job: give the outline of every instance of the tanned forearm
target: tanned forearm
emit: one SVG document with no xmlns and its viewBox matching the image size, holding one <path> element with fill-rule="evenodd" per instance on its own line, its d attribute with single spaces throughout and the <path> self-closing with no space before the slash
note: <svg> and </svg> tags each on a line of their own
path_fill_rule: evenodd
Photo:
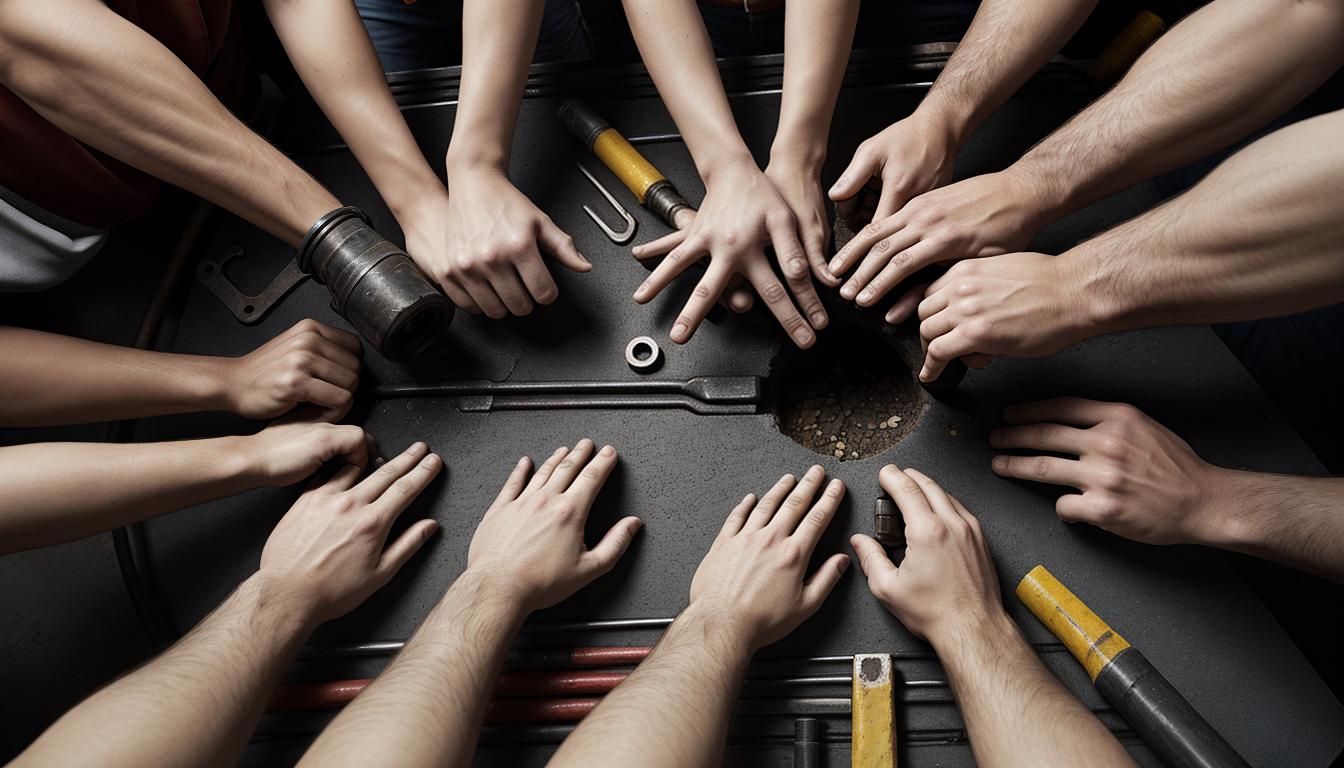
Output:
<svg viewBox="0 0 1344 768">
<path fill-rule="evenodd" d="M 304 756 L 301 765 L 352 765 L 385 764 L 403 766 L 470 765 L 486 708 L 509 647 L 527 613 L 509 593 L 467 571 L 452 586 L 409 643 L 375 681 L 330 724 Z"/>
<path fill-rule="evenodd" d="M 1294 476 L 1249 472 L 1214 468 L 1206 485 L 1209 490 L 1200 517 L 1208 522 L 1195 543 L 1212 545 L 1276 561 L 1344 583 L 1344 479 Z"/>
<path fill-rule="evenodd" d="M 677 126 L 702 178 L 708 180 L 716 167 L 729 162 L 751 161 L 751 155 L 737 128 L 720 78 L 711 44 L 695 2 L 691 0 L 625 0 L 627 17 L 644 62 Z"/>
<path fill-rule="evenodd" d="M 932 640 L 962 714 L 977 764 L 986 768 L 1016 766 L 1086 765 L 1115 767 L 1135 765 L 1133 761 L 1111 732 L 1044 667 L 1012 620 L 1000 610 L 971 625 L 960 627 Z"/>
<path fill-rule="evenodd" d="M 1063 2 L 1023 3 L 1018 0 L 987 0 L 981 3 L 968 30 L 914 115 L 932 129 L 945 131 L 954 147 L 962 146 L 981 124 L 1052 57 L 1079 27 L 1096 5 L 1096 0 L 1067 0 Z"/>
<path fill-rule="evenodd" d="M 1130 186 L 1203 157 L 1250 134 L 1304 98 L 1344 63 L 1344 5 L 1334 0 L 1215 0 L 1192 14 L 1155 43 L 1114 88 L 1027 153 L 1008 170 L 1029 184 L 1049 221 Z"/>
<path fill-rule="evenodd" d="M 1336 202 L 1344 196 L 1344 156 L 1329 149 L 1344 131 L 1344 110 L 1301 122 L 1270 134 L 1231 157 L 1189 192 L 1058 257 L 1079 298 L 1090 304 L 1090 326 L 1100 332 L 1180 324 L 1198 324 L 1257 319 L 1299 312 L 1337 302 L 1344 293 L 1344 222 Z"/>
<path fill-rule="evenodd" d="M 507 174 L 512 143 L 529 67 L 540 29 L 543 5 L 539 0 L 468 0 L 463 6 L 463 61 L 459 102 L 446 159 L 450 183 L 455 170 L 482 169 Z"/>
<path fill-rule="evenodd" d="M 688 608 L 669 628 L 651 655 L 586 718 L 555 754 L 551 766 L 642 765 L 652 768 L 719 765 L 722 760 L 728 727 L 738 691 L 752 652 L 747 642 L 724 629 L 714 616 L 701 616 Z"/>
<path fill-rule="evenodd" d="M 20 328 L 0 327 L 0 348 L 6 352 L 0 362 L 0 426 L 27 427 L 100 422 L 204 410 L 227 409 L 224 369 L 228 362 L 223 358 L 168 354 L 132 349 Z"/>
<path fill-rule="evenodd" d="M 214 499 L 232 495 L 265 484 L 265 473 L 248 448 L 249 437 L 229 437 L 176 442 L 131 444 L 67 443 L 38 443 L 0 448 L 0 553 L 26 550 L 81 538 Z"/>
<path fill-rule="evenodd" d="M 265 0 L 266 11 L 284 47 L 306 87 L 353 152 L 394 215 L 401 221 L 423 202 L 447 194 L 418 147 L 391 94 L 375 52 L 353 3 L 321 0 Z"/>
<path fill-rule="evenodd" d="M 73 137 L 151 175 L 200 195 L 295 246 L 316 218 L 338 206 L 339 202 L 311 177 L 232 115 L 182 62 L 155 39 L 96 0 L 11 0 L 0 5 L 0 81 L 49 121 Z"/>
<path fill-rule="evenodd" d="M 86 764 L 137 767 L 146 765 L 233 766 L 250 736 L 274 685 L 313 627 L 306 611 L 280 596 L 284 591 L 260 575 L 244 583 L 205 620 L 163 655 L 96 693 L 61 718 L 14 762 L 13 766 Z"/>
<path fill-rule="evenodd" d="M 785 63 L 779 122 L 771 150 L 772 162 L 780 159 L 781 154 L 796 154 L 802 166 L 819 171 L 824 160 L 835 105 L 851 47 L 859 6 L 857 0 L 820 0 L 816 2 L 795 2 L 786 5 L 785 42 Z"/>
</svg>

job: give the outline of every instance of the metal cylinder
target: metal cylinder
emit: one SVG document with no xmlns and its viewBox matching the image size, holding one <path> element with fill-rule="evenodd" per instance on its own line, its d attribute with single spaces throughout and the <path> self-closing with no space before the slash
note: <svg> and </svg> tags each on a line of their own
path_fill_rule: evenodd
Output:
<svg viewBox="0 0 1344 768">
<path fill-rule="evenodd" d="M 451 321 L 454 307 L 416 267 L 409 255 L 372 229 L 366 215 L 355 207 L 342 207 L 320 218 L 309 231 L 298 247 L 297 262 L 300 268 L 329 289 L 333 308 L 385 357 L 392 360 L 403 360 L 424 351 L 438 338 Z"/>
<path fill-rule="evenodd" d="M 822 735 L 822 722 L 815 718 L 799 718 L 795 720 L 794 763 L 794 768 L 820 768 L 820 742 Z"/>
<path fill-rule="evenodd" d="M 889 498 L 884 496 L 877 499 L 874 506 L 874 538 L 881 544 L 891 547 L 906 547 L 906 541 L 904 529 L 904 521 L 896 504 Z"/>
</svg>

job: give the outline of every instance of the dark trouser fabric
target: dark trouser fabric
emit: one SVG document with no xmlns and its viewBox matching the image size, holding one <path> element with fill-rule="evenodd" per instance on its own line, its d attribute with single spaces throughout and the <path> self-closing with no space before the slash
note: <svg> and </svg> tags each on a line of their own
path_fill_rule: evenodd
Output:
<svg viewBox="0 0 1344 768">
<path fill-rule="evenodd" d="M 861 4 L 854 42 L 854 49 L 875 48 L 922 43 L 959 41 L 968 27 L 978 6 L 978 0 L 935 2 L 927 0 L 867 0 Z M 701 11 L 717 57 L 727 57 L 774 53 L 783 50 L 785 11 L 781 8 L 750 13 L 740 8 L 701 5 Z"/>
</svg>

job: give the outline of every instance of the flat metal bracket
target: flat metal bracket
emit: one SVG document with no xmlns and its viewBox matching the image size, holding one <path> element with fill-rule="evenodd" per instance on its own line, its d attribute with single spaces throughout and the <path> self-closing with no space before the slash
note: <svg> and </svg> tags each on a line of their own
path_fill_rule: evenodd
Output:
<svg viewBox="0 0 1344 768">
<path fill-rule="evenodd" d="M 293 260 L 257 295 L 245 295 L 225 275 L 226 265 L 231 261 L 242 256 L 245 252 L 241 246 L 233 245 L 227 249 L 224 257 L 218 261 L 201 261 L 196 271 L 198 281 L 213 293 L 235 316 L 240 322 L 250 325 L 256 323 L 281 299 L 308 276 Z"/>
</svg>

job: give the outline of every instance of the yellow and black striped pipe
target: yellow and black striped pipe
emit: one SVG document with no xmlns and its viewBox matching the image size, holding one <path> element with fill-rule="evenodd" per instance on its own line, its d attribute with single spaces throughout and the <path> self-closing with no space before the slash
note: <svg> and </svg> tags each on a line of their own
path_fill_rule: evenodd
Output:
<svg viewBox="0 0 1344 768">
<path fill-rule="evenodd" d="M 578 98 L 569 98 L 560 108 L 559 117 L 563 124 L 593 152 L 604 164 L 630 191 L 638 201 L 671 227 L 676 228 L 676 213 L 690 207 L 671 182 L 616 130 Z"/>
<path fill-rule="evenodd" d="M 1100 693 L 1171 768 L 1249 768 L 1246 762 L 1143 655 L 1062 584 L 1043 566 L 1038 565 L 1025 576 L 1016 588 L 1016 595 L 1060 640 L 1084 667 Z"/>
</svg>

